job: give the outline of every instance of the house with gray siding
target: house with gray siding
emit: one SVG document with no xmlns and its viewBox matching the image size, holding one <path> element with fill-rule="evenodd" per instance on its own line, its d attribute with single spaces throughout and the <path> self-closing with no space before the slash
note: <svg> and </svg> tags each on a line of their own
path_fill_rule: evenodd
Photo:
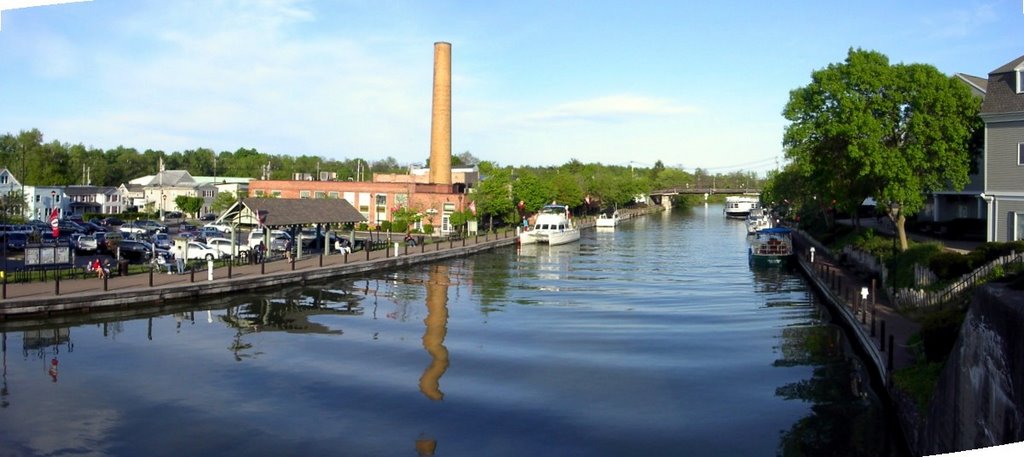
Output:
<svg viewBox="0 0 1024 457">
<path fill-rule="evenodd" d="M 1021 56 L 989 73 L 986 91 L 980 114 L 985 124 L 982 200 L 987 209 L 986 240 L 991 241 L 1007 241 L 1024 239 L 1024 56 Z"/>
</svg>

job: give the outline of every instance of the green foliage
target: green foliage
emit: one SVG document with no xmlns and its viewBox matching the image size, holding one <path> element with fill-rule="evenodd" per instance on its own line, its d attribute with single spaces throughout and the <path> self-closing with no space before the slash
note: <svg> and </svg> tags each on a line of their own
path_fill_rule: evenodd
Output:
<svg viewBox="0 0 1024 457">
<path fill-rule="evenodd" d="M 180 195 L 175 198 L 175 206 L 183 212 L 187 214 L 198 215 L 204 203 L 204 199 L 200 197 Z"/>
<path fill-rule="evenodd" d="M 940 280 L 949 280 L 957 278 L 969 273 L 976 267 L 974 263 L 975 256 L 961 254 L 954 252 L 940 252 L 929 259 L 928 267 Z"/>
<path fill-rule="evenodd" d="M 427 234 L 431 234 L 434 232 L 434 228 L 432 224 L 424 224 L 422 227 L 423 233 Z"/>
<path fill-rule="evenodd" d="M 980 102 L 966 86 L 944 75 L 932 66 L 917 64 L 889 64 L 888 58 L 877 52 L 850 49 L 845 63 L 834 64 L 812 73 L 812 82 L 807 86 L 792 91 L 783 115 L 792 122 L 786 129 L 783 140 L 787 158 L 792 159 L 784 179 L 803 183 L 797 190 L 804 195 L 817 196 L 818 202 L 832 202 L 836 209 L 851 214 L 868 195 L 889 206 L 903 241 L 903 221 L 906 216 L 916 214 L 924 205 L 924 194 L 947 188 L 960 189 L 965 185 L 972 155 L 971 141 L 979 124 L 977 118 Z M 772 197 L 796 198 L 791 185 L 770 186 L 785 191 Z"/>
<path fill-rule="evenodd" d="M 887 263 L 890 273 L 889 278 L 890 282 L 889 286 L 899 288 L 914 287 L 914 265 L 928 265 L 931 258 L 942 252 L 942 245 L 939 243 L 921 243 L 912 245 L 905 251 L 898 253 L 890 258 Z"/>
<path fill-rule="evenodd" d="M 919 411 L 927 411 L 928 406 L 936 388 L 941 371 L 943 367 L 943 363 L 939 362 L 928 362 L 926 363 L 919 363 L 893 372 L 893 381 L 896 387 L 909 395 L 915 401 Z"/>
<path fill-rule="evenodd" d="M 212 204 L 213 211 L 220 213 L 228 209 L 238 201 L 236 196 L 229 192 L 218 192 Z M 200 210 L 201 206 L 196 209 L 196 213 Z"/>
<path fill-rule="evenodd" d="M 387 232 L 388 231 L 393 231 L 392 228 L 393 226 L 392 221 L 384 220 L 379 222 L 379 226 L 380 230 Z"/>
</svg>

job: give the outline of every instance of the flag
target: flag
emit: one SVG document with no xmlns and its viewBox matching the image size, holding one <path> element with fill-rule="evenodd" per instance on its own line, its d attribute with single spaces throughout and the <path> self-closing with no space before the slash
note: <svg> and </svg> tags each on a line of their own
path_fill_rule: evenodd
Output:
<svg viewBox="0 0 1024 457">
<path fill-rule="evenodd" d="M 477 214 L 475 203 L 475 201 L 471 201 L 469 205 L 469 209 L 474 216 Z"/>
<path fill-rule="evenodd" d="M 49 219 L 49 222 L 52 228 L 52 232 L 55 239 L 59 237 L 59 208 L 54 208 L 51 212 Z"/>
</svg>

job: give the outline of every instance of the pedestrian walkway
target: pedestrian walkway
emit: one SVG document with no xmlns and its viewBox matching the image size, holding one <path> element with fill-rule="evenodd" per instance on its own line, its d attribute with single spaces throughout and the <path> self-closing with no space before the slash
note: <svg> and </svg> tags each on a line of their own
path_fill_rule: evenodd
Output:
<svg viewBox="0 0 1024 457">
<path fill-rule="evenodd" d="M 208 271 L 206 262 L 199 262 L 183 275 L 167 274 L 166 269 L 101 279 L 94 274 L 86 274 L 84 278 L 57 281 L 53 280 L 5 284 L 3 297 L 0 301 L 0 320 L 14 318 L 23 315 L 36 315 L 113 306 L 130 306 L 157 303 L 170 299 L 192 298 L 261 287 L 278 286 L 299 282 L 461 255 L 513 243 L 516 236 L 515 231 L 504 231 L 497 234 L 481 234 L 458 239 L 439 240 L 435 242 L 416 246 L 390 243 L 388 249 L 325 255 L 304 253 L 293 262 L 281 259 L 264 263 L 224 266 Z"/>
<path fill-rule="evenodd" d="M 868 355 L 885 385 L 890 385 L 892 372 L 912 365 L 915 361 L 915 351 L 906 342 L 920 330 L 920 325 L 897 311 L 881 291 L 882 287 L 876 280 L 854 271 L 827 253 L 826 249 L 816 247 L 812 260 L 811 248 L 814 243 L 800 234 L 795 239 L 798 263 L 803 271 L 839 314 L 836 318 L 852 330 L 854 336 Z"/>
</svg>

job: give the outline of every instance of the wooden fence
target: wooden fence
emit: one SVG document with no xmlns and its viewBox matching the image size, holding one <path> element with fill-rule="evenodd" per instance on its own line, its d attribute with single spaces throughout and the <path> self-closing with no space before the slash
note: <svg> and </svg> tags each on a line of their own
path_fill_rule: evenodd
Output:
<svg viewBox="0 0 1024 457">
<path fill-rule="evenodd" d="M 1024 252 L 1011 254 L 998 258 L 962 277 L 960 279 L 939 291 L 926 291 L 922 289 L 908 288 L 897 289 L 887 288 L 888 293 L 894 305 L 900 309 L 929 307 L 952 303 L 965 299 L 974 288 L 988 278 L 997 269 L 1013 265 L 1020 266 L 1024 265 Z M 888 271 L 883 265 L 882 270 L 883 285 L 887 283 Z"/>
</svg>

